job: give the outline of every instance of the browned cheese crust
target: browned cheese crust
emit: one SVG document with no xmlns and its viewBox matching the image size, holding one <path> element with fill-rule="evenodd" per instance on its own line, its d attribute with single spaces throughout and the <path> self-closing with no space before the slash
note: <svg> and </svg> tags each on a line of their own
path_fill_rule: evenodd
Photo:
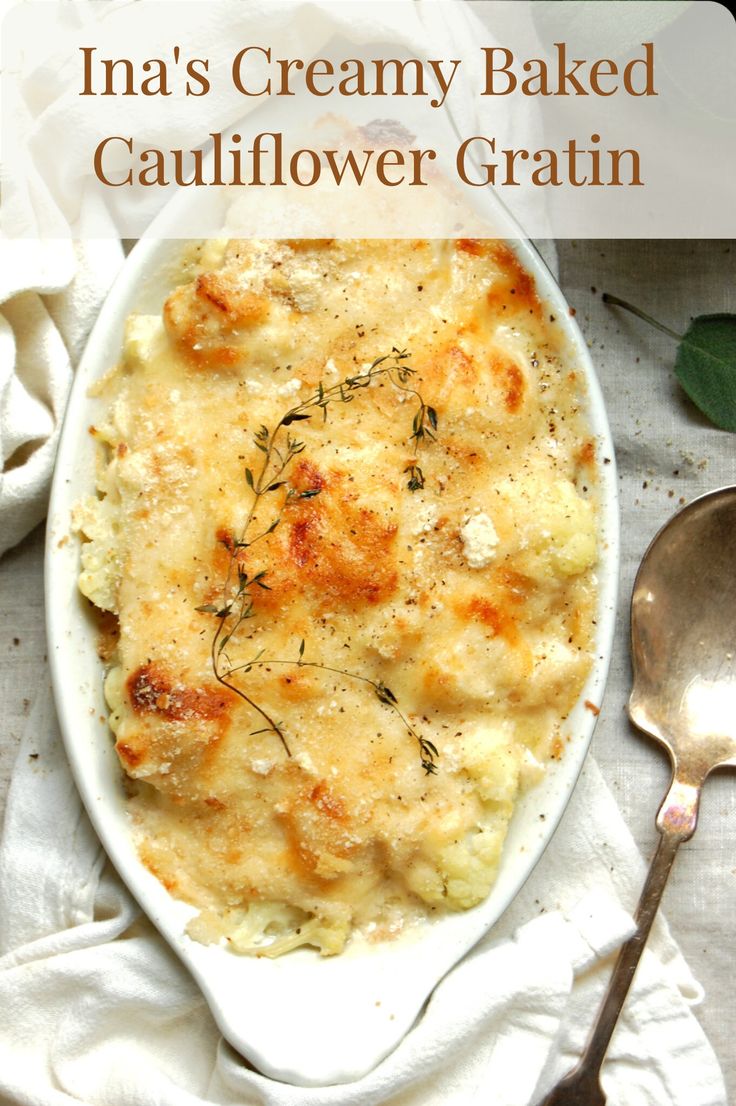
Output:
<svg viewBox="0 0 736 1106">
<path fill-rule="evenodd" d="M 97 498 L 80 506 L 78 524 L 85 537 L 81 587 L 98 606 L 117 613 L 121 632 L 106 686 L 119 761 L 134 784 L 130 805 L 144 862 L 172 892 L 202 911 L 189 931 L 201 940 L 226 939 L 235 950 L 276 955 L 302 943 L 337 952 L 357 927 L 367 936 L 386 937 L 432 912 L 469 908 L 490 891 L 515 797 L 564 746 L 564 720 L 580 694 L 591 660 L 596 558 L 595 447 L 586 424 L 581 379 L 556 325 L 511 248 L 497 241 L 318 241 L 208 243 L 193 250 L 183 282 L 164 304 L 163 315 L 130 318 L 123 361 L 106 386 L 110 413 L 95 432 L 107 449 Z M 311 415 L 282 428 L 274 443 L 282 458 L 299 445 L 270 492 L 255 497 L 268 439 L 288 410 Z M 213 669 L 212 641 L 239 580 L 245 583 L 251 617 L 220 632 Z M 364 376 L 387 355 L 368 385 L 337 396 L 339 382 Z M 329 392 L 330 403 L 304 408 Z M 270 731 L 258 707 L 278 726 Z"/>
</svg>

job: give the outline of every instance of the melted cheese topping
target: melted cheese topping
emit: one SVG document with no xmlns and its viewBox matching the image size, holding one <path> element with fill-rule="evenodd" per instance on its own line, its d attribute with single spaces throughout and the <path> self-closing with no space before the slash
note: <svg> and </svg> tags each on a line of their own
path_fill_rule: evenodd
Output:
<svg viewBox="0 0 736 1106">
<path fill-rule="evenodd" d="M 187 280 L 167 300 L 162 317 L 133 316 L 128 322 L 123 362 L 111 380 L 109 418 L 95 433 L 108 446 L 98 497 L 81 506 L 82 590 L 96 605 L 119 615 L 120 639 L 106 686 L 118 756 L 134 785 L 130 802 L 144 862 L 171 891 L 201 909 L 189 932 L 200 940 L 226 939 L 235 950 L 275 956 L 302 943 L 338 953 L 354 928 L 384 938 L 427 912 L 472 908 L 491 889 L 516 796 L 562 748 L 561 724 L 578 697 L 590 665 L 597 521 L 590 498 L 594 451 L 581 410 L 580 381 L 529 276 L 501 242 L 396 241 L 212 242 L 196 251 Z M 244 534 L 253 547 L 239 546 L 254 498 L 246 468 L 258 479 L 264 458 L 256 436 L 262 426 L 272 431 L 286 411 L 366 368 L 397 347 L 416 374 L 403 388 L 394 373 L 288 427 L 278 441 L 283 456 L 287 434 L 303 445 L 258 505 Z M 253 609 L 224 648 L 235 692 L 214 680 L 211 649 L 227 574 L 266 575 L 248 589 Z M 424 773 L 417 742 L 396 710 L 376 694 L 375 685 L 390 687 L 408 727 L 437 748 L 436 775 Z M 415 450 L 412 432 L 420 401 L 436 410 L 438 429 Z M 288 752 L 243 694 L 280 723 Z M 422 468 L 424 487 L 408 488 L 412 463 Z"/>
</svg>

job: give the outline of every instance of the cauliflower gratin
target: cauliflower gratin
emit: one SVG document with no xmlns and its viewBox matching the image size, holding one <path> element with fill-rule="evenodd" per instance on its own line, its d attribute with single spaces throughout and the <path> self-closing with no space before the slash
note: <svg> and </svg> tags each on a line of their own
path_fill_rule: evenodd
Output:
<svg viewBox="0 0 736 1106">
<path fill-rule="evenodd" d="M 192 249 L 178 286 L 159 315 L 129 317 L 121 363 L 98 385 L 108 413 L 92 431 L 102 446 L 97 496 L 79 505 L 75 524 L 82 536 L 80 590 L 106 615 L 106 696 L 142 861 L 173 894 L 198 908 L 188 934 L 245 953 L 274 956 L 304 945 L 339 954 L 352 932 L 385 939 L 428 914 L 469 909 L 488 896 L 516 799 L 564 749 L 564 724 L 589 672 L 596 601 L 595 446 L 586 423 L 582 382 L 556 325 L 511 249 L 497 241 L 213 241 Z"/>
</svg>

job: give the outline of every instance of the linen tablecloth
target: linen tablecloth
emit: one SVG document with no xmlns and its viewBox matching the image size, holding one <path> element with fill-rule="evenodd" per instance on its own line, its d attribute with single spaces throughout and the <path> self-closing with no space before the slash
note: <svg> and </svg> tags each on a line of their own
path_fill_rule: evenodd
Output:
<svg viewBox="0 0 736 1106">
<path fill-rule="evenodd" d="M 662 756 L 629 728 L 623 711 L 629 684 L 625 615 L 633 574 L 649 539 L 680 502 L 720 484 L 736 481 L 733 438 L 708 426 L 682 396 L 670 371 L 675 351 L 670 340 L 601 304 L 600 293 L 604 289 L 630 299 L 675 329 L 684 331 L 691 314 L 734 309 L 736 261 L 728 243 L 570 243 L 559 246 L 561 283 L 590 344 L 593 358 L 599 369 L 614 434 L 621 477 L 623 544 L 621 616 L 609 687 L 593 745 L 594 754 L 644 854 L 650 854 L 655 841 L 653 816 L 666 784 L 667 770 Z M 733 862 L 735 789 L 733 777 L 722 776 L 708 783 L 699 833 L 681 852 L 664 905 L 696 977 L 705 985 L 706 1000 L 699 1013 L 733 1087 L 735 1074 L 731 1055 L 735 1015 L 728 981 L 734 949 L 729 926 L 736 904 Z M 0 610 L 3 616 L 0 643 L 0 700 L 5 708 L 0 753 L 3 775 L 9 774 L 15 743 L 43 676 L 45 646 L 42 633 L 41 538 L 38 532 L 0 562 Z"/>
</svg>

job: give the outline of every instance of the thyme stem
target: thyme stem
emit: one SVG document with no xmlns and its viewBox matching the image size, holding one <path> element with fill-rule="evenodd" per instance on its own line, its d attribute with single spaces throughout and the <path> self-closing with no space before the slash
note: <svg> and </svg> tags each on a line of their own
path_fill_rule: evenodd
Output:
<svg viewBox="0 0 736 1106">
<path fill-rule="evenodd" d="M 377 377 L 386 377 L 395 388 L 414 397 L 418 405 L 414 415 L 410 439 L 414 444 L 414 457 L 425 440 L 434 441 L 438 423 L 436 411 L 425 403 L 420 393 L 408 384 L 415 371 L 406 364 L 409 354 L 394 347 L 391 353 L 376 358 L 366 370 L 327 387 L 320 381 L 315 392 L 282 415 L 272 431 L 262 425 L 253 439 L 264 458 L 256 475 L 249 467 L 245 469 L 246 483 L 253 496 L 238 539 L 226 542 L 230 554 L 220 608 L 208 603 L 197 610 L 215 615 L 219 620 L 211 642 L 211 663 L 217 682 L 232 691 L 257 712 L 266 723 L 265 731 L 278 735 L 287 756 L 292 754 L 281 724 L 230 679 L 236 674 L 248 672 L 255 666 L 296 664 L 329 672 L 370 685 L 381 702 L 393 711 L 419 746 L 422 766 L 428 774 L 436 771 L 435 759 L 438 755 L 435 746 L 416 732 L 401 710 L 393 693 L 382 681 L 317 662 L 303 660 L 304 644 L 302 640 L 298 661 L 257 659 L 233 666 L 224 650 L 245 621 L 254 616 L 251 588 L 255 585 L 270 590 L 263 580 L 266 570 L 249 578 L 241 566 L 240 553 L 273 532 L 280 523 L 284 507 L 293 497 L 310 498 L 319 494 L 320 487 L 299 492 L 288 486 L 280 510 L 269 526 L 249 541 L 248 534 L 263 496 L 287 485 L 283 478 L 293 459 L 305 449 L 305 443 L 292 436 L 289 428 L 295 423 L 311 419 L 314 408 L 321 410 L 326 421 L 328 405 L 333 402 L 350 403 L 355 397 L 355 393 L 369 387 Z M 410 475 L 406 486 L 413 492 L 424 486 L 424 477 L 420 467 L 413 461 L 403 470 Z M 227 662 L 228 668 L 222 669 L 223 657 Z M 286 444 L 280 441 L 286 430 Z"/>
<path fill-rule="evenodd" d="M 223 676 L 219 670 L 219 662 L 217 652 L 217 648 L 225 620 L 221 619 L 212 640 L 211 652 L 213 672 L 218 683 L 232 691 L 258 712 L 267 724 L 268 728 L 278 736 L 288 757 L 292 756 L 291 752 L 282 729 L 262 707 L 234 684 L 228 682 L 229 671 Z"/>
<path fill-rule="evenodd" d="M 437 770 L 433 762 L 436 751 L 432 745 L 418 735 L 399 707 L 392 693 L 381 681 L 377 681 L 358 673 L 317 662 L 303 660 L 300 655 L 300 659 L 293 661 L 280 659 L 276 660 L 264 660 L 257 658 L 229 669 L 225 674 L 228 678 L 235 673 L 242 671 L 247 672 L 257 666 L 288 665 L 298 667 L 312 668 L 332 673 L 371 685 L 382 703 L 389 707 L 401 721 L 408 732 L 418 742 L 422 756 L 422 765 L 429 774 Z M 428 755 L 428 749 L 434 750 L 433 755 Z"/>
</svg>

